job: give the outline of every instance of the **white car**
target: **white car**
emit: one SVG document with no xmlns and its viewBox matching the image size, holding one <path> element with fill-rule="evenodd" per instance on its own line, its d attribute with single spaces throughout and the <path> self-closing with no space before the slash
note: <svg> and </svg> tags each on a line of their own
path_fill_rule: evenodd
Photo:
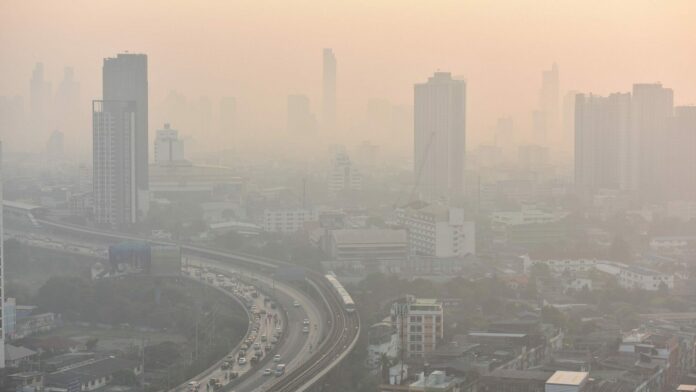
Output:
<svg viewBox="0 0 696 392">
<path fill-rule="evenodd" d="M 300 307 L 300 303 L 298 301 L 294 301 L 293 304 L 294 307 Z"/>
<path fill-rule="evenodd" d="M 272 370 L 269 368 L 268 368 L 264 370 L 263 375 L 266 376 L 270 376 L 272 374 Z"/>
<path fill-rule="evenodd" d="M 305 325 L 309 325 L 310 324 L 310 320 L 306 318 L 303 320 L 303 324 Z"/>
<path fill-rule="evenodd" d="M 280 362 L 281 358 L 279 354 L 276 354 L 273 358 L 273 362 Z"/>
<path fill-rule="evenodd" d="M 309 328 L 308 326 L 304 326 L 302 332 L 306 334 L 309 333 Z"/>
<path fill-rule="evenodd" d="M 244 357 L 240 357 L 238 360 L 238 364 L 241 365 L 245 365 L 246 363 L 246 358 Z"/>
</svg>

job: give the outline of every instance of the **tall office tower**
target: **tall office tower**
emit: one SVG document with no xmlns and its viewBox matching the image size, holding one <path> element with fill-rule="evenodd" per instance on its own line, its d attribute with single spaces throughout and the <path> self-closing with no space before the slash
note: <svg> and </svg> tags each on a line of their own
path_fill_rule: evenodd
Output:
<svg viewBox="0 0 696 392">
<path fill-rule="evenodd" d="M 589 195 L 600 189 L 623 189 L 622 177 L 626 169 L 627 162 L 624 158 L 626 154 L 624 141 L 630 129 L 631 97 L 629 93 L 617 93 L 605 97 L 580 94 L 576 95 L 575 122 L 575 184 L 579 191 Z"/>
<path fill-rule="evenodd" d="M 63 79 L 58 86 L 55 97 L 56 107 L 56 127 L 63 131 L 75 134 L 82 123 L 80 116 L 81 112 L 80 107 L 80 84 L 74 78 L 74 72 L 72 67 L 65 67 Z"/>
<path fill-rule="evenodd" d="M 170 164 L 174 162 L 180 162 L 185 160 L 184 155 L 184 141 L 178 137 L 178 130 L 171 129 L 170 124 L 165 123 L 164 128 L 157 131 L 154 147 L 154 152 L 155 164 L 162 165 Z"/>
<path fill-rule="evenodd" d="M 539 109 L 542 114 L 543 120 L 543 126 L 544 134 L 540 136 L 544 139 L 537 141 L 545 145 L 559 142 L 561 136 L 559 127 L 560 123 L 559 112 L 559 72 L 557 64 L 555 62 L 550 69 L 542 72 L 542 85 L 539 96 Z"/>
<path fill-rule="evenodd" d="M 325 48 L 323 51 L 323 71 L 322 116 L 322 129 L 327 130 L 334 131 L 336 124 L 336 70 L 337 66 L 335 56 L 331 48 Z"/>
<path fill-rule="evenodd" d="M 220 100 L 219 107 L 219 131 L 224 141 L 231 141 L 236 132 L 237 118 L 237 103 L 235 97 L 224 97 Z"/>
<path fill-rule="evenodd" d="M 138 103 L 134 101 L 93 101 L 92 109 L 93 123 L 93 194 L 95 210 L 95 219 L 97 223 L 116 227 L 134 223 L 139 219 L 138 204 L 138 151 L 137 147 L 138 137 Z"/>
<path fill-rule="evenodd" d="M 666 148 L 669 154 L 669 159 L 665 159 L 668 165 L 665 175 L 666 192 L 668 196 L 667 201 L 696 201 L 696 152 L 696 110 L 696 106 L 680 106 L 675 108 L 675 115 L 666 137 L 667 141 Z"/>
<path fill-rule="evenodd" d="M 135 155 L 135 162 L 134 173 L 137 192 L 142 194 L 139 199 L 141 209 L 146 209 L 146 192 L 149 187 L 148 166 L 148 93 L 147 55 L 141 54 L 119 53 L 116 58 L 104 58 L 103 69 L 103 100 L 107 105 L 111 101 L 135 101 L 135 137 L 134 141 Z M 94 173 L 96 179 L 97 175 L 96 169 Z M 116 105 L 120 107 L 121 103 Z"/>
<path fill-rule="evenodd" d="M 414 85 L 414 170 L 416 190 L 421 199 L 430 202 L 441 200 L 449 200 L 463 194 L 464 188 L 464 169 L 466 108 L 466 86 L 464 81 L 453 79 L 449 72 L 437 72 L 425 83 Z"/>
<path fill-rule="evenodd" d="M 0 368 L 5 368 L 5 334 L 6 332 L 4 327 L 5 317 L 4 313 L 5 297 L 5 288 L 4 281 L 5 283 L 4 262 L 4 241 L 0 241 Z M 3 200 L 2 179 L 2 142 L 0 142 L 0 200 Z M 0 239 L 4 238 L 3 212 L 3 208 L 0 208 Z"/>
<path fill-rule="evenodd" d="M 50 123 L 51 111 L 51 84 L 45 80 L 43 63 L 36 63 L 30 83 L 30 129 L 33 136 L 38 136 L 42 141 L 48 131 Z"/>
<path fill-rule="evenodd" d="M 287 101 L 287 130 L 292 136 L 310 135 L 314 133 L 316 125 L 316 120 L 314 114 L 311 112 L 309 99 L 307 96 L 295 94 L 296 95 L 289 95 Z"/>
<path fill-rule="evenodd" d="M 643 198 L 648 201 L 659 199 L 663 193 L 662 186 L 667 162 L 670 156 L 665 144 L 665 136 L 674 113 L 673 98 L 673 93 L 671 89 L 663 88 L 660 83 L 654 84 L 634 84 L 633 90 L 631 116 L 632 120 L 631 131 L 628 138 L 629 148 L 629 168 L 628 179 L 629 189 L 638 190 Z"/>
</svg>

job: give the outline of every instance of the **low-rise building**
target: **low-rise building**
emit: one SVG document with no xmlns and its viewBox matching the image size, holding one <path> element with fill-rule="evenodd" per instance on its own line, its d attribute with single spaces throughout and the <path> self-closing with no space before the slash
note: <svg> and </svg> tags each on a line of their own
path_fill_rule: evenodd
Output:
<svg viewBox="0 0 696 392">
<path fill-rule="evenodd" d="M 263 230 L 267 232 L 292 233 L 299 231 L 308 222 L 317 221 L 318 215 L 315 210 L 311 210 L 299 208 L 297 209 L 264 210 Z"/>
<path fill-rule="evenodd" d="M 396 302 L 392 305 L 391 314 L 391 318 L 397 332 L 400 348 L 404 353 L 407 358 L 422 358 L 428 353 L 434 351 L 438 343 L 443 339 L 444 335 L 443 307 L 440 301 L 433 299 L 418 299 L 412 296 L 408 296 L 403 299 Z"/>
<path fill-rule="evenodd" d="M 625 288 L 632 289 L 638 289 L 650 291 L 656 291 L 662 289 L 674 289 L 674 275 L 663 273 L 645 268 L 636 266 L 621 266 L 617 278 L 620 285 Z"/>
<path fill-rule="evenodd" d="M 444 257 L 463 256 L 469 254 L 475 254 L 475 225 L 473 221 L 466 219 L 463 208 L 454 208 L 436 204 L 429 204 L 417 201 L 396 210 L 396 221 L 408 231 L 409 248 L 412 254 L 421 256 Z"/>
<path fill-rule="evenodd" d="M 379 229 L 341 229 L 330 231 L 330 244 L 329 252 L 333 260 L 344 261 L 361 261 L 404 260 L 408 257 L 408 249 L 406 232 L 403 230 Z"/>
</svg>

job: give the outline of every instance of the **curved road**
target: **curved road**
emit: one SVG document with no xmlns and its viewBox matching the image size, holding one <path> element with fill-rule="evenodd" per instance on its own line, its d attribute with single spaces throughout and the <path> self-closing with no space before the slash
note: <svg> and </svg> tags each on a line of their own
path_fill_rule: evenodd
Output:
<svg viewBox="0 0 696 392">
<path fill-rule="evenodd" d="M 357 313 L 348 313 L 344 308 L 340 298 L 323 276 L 315 272 L 308 272 L 307 280 L 318 289 L 323 305 L 327 307 L 329 315 L 327 338 L 318 343 L 319 347 L 310 342 L 319 342 L 324 331 L 310 327 L 309 342 L 305 336 L 304 343 L 288 349 L 288 355 L 292 355 L 293 350 L 299 349 L 299 355 L 294 357 L 288 365 L 285 375 L 279 378 L 271 377 L 267 383 L 259 371 L 254 377 L 249 377 L 249 387 L 254 390 L 277 391 L 303 391 L 321 379 L 341 361 L 355 347 L 360 331 L 360 324 Z M 249 255 L 213 250 L 197 246 L 161 241 L 147 240 L 153 243 L 181 246 L 182 251 L 194 257 L 204 258 L 221 265 L 242 264 L 246 267 L 258 269 L 264 275 L 269 274 L 278 267 L 291 265 L 286 262 L 271 260 Z M 113 239 L 142 241 L 143 238 L 120 233 L 99 230 L 92 228 L 70 225 L 49 221 L 39 220 L 38 223 L 53 230 L 66 231 L 83 236 Z M 326 312 L 315 309 L 316 320 L 320 320 L 320 316 Z M 292 311 L 287 311 L 290 323 L 296 322 L 297 318 L 291 316 Z M 247 388 L 246 379 L 239 387 Z M 311 343 L 314 350 L 308 351 Z M 315 301 L 309 300 L 309 303 L 316 305 Z M 316 324 L 323 327 L 323 321 Z M 311 316 L 311 310 L 307 310 L 307 314 Z M 283 306 L 288 310 L 294 307 Z M 296 341 L 288 336 L 288 340 Z M 308 306 L 306 302 L 302 308 Z"/>
</svg>

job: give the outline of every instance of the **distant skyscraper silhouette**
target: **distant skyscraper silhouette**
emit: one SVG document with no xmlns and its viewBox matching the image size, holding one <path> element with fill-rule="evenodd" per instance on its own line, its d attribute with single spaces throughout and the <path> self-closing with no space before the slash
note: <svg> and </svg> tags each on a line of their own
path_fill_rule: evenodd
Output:
<svg viewBox="0 0 696 392">
<path fill-rule="evenodd" d="M 666 135 L 674 114 L 673 93 L 672 89 L 664 88 L 658 83 L 653 84 L 634 84 L 632 99 L 632 123 L 629 141 L 629 189 L 638 190 L 646 200 L 655 200 L 664 192 L 662 188 L 667 161 L 672 158 L 666 148 Z"/>
<path fill-rule="evenodd" d="M 316 120 L 314 115 L 311 111 L 309 98 L 307 96 L 298 94 L 288 95 L 287 104 L 287 131 L 292 135 L 296 137 L 304 135 L 310 135 L 314 133 L 316 126 Z"/>
<path fill-rule="evenodd" d="M 436 72 L 426 83 L 416 84 L 414 88 L 414 170 L 417 192 L 422 199 L 430 202 L 438 200 L 450 200 L 464 193 L 464 162 L 466 131 L 466 85 L 464 81 L 453 79 L 450 73 Z"/>
<path fill-rule="evenodd" d="M 36 63 L 30 83 L 30 124 L 32 135 L 37 136 L 42 140 L 48 132 L 51 114 L 52 102 L 51 84 L 45 80 L 43 63 Z"/>
<path fill-rule="evenodd" d="M 322 129 L 331 131 L 335 130 L 336 122 L 336 93 L 337 65 L 335 56 L 332 49 L 326 47 L 323 51 L 323 72 L 322 117 Z"/>
<path fill-rule="evenodd" d="M 104 58 L 103 69 L 103 98 L 107 113 L 111 101 L 134 101 L 136 113 L 135 136 L 134 142 L 135 150 L 135 166 L 134 171 L 135 183 L 140 191 L 144 191 L 149 188 L 148 167 L 148 91 L 147 56 L 142 54 L 119 53 L 116 58 Z M 120 102 L 117 106 L 118 111 L 122 110 Z"/>
<path fill-rule="evenodd" d="M 542 86 L 539 95 L 539 109 L 534 116 L 534 123 L 536 138 L 535 142 L 545 146 L 552 143 L 556 143 L 560 140 L 559 117 L 559 72 L 557 64 L 555 62 L 550 69 L 542 72 Z"/>
<path fill-rule="evenodd" d="M 5 289 L 4 282 L 5 284 L 4 253 L 4 240 L 0 242 L 0 368 L 5 368 L 5 323 L 4 323 L 6 315 L 4 314 L 5 294 Z M 3 200 L 2 175 L 2 142 L 0 142 L 0 200 Z M 3 208 L 0 208 L 0 238 L 4 239 L 3 214 Z"/>
<path fill-rule="evenodd" d="M 73 68 L 65 66 L 63 79 L 58 86 L 55 99 L 56 107 L 56 126 L 58 130 L 74 134 L 80 127 L 84 126 L 83 118 L 80 117 L 81 112 L 80 107 L 80 84 L 75 80 Z"/>
<path fill-rule="evenodd" d="M 115 227 L 135 223 L 138 219 L 137 154 L 137 123 L 137 101 L 93 101 L 92 113 L 93 117 L 93 192 L 95 211 L 95 222 L 102 224 L 107 224 Z"/>
<path fill-rule="evenodd" d="M 575 122 L 576 141 L 575 146 L 575 183 L 578 190 L 588 195 L 602 189 L 627 189 L 624 180 L 627 162 L 624 158 L 627 154 L 626 147 L 626 138 L 630 129 L 631 109 L 631 95 L 627 93 L 617 93 L 605 97 L 580 94 L 576 95 Z"/>
</svg>

